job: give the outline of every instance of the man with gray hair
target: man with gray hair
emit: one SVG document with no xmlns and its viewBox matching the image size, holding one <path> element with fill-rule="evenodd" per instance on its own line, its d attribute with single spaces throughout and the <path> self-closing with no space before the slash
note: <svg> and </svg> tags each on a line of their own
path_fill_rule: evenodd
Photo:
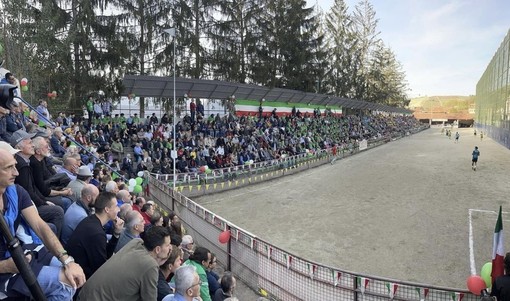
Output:
<svg viewBox="0 0 510 301">
<path fill-rule="evenodd" d="M 132 210 L 126 213 L 125 220 L 125 227 L 120 236 L 117 244 L 114 251 L 116 253 L 124 246 L 130 241 L 135 238 L 139 238 L 140 234 L 144 232 L 144 220 L 140 213 L 136 211 Z"/>
<path fill-rule="evenodd" d="M 169 301 L 191 301 L 195 298 L 200 297 L 200 291 L 201 281 L 198 275 L 194 266 L 180 266 L 176 271 L 173 279 L 175 282 L 175 292 L 174 296 L 168 298 L 166 297 L 162 300 Z"/>
<path fill-rule="evenodd" d="M 113 181 L 108 181 L 106 185 L 105 186 L 105 191 L 110 192 L 117 194 L 119 191 L 118 187 L 116 182 L 112 180 Z"/>
</svg>

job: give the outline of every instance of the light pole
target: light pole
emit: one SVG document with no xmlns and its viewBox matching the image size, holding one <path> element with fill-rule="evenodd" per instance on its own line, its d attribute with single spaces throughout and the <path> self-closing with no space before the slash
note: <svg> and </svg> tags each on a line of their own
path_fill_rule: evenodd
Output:
<svg viewBox="0 0 510 301">
<path fill-rule="evenodd" d="M 163 31 L 167 33 L 173 38 L 173 147 L 171 155 L 173 162 L 173 179 L 172 183 L 173 185 L 173 189 L 175 192 L 176 182 L 176 161 L 177 157 L 176 144 L 176 112 L 175 108 L 176 104 L 176 59 L 175 55 L 176 43 L 176 28 L 170 28 Z"/>
</svg>

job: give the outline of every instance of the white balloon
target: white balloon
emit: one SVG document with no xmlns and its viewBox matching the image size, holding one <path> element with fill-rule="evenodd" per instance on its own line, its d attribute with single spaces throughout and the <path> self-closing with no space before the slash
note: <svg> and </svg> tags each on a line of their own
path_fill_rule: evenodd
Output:
<svg viewBox="0 0 510 301">
<path fill-rule="evenodd" d="M 136 179 L 131 178 L 128 183 L 129 183 L 129 186 L 133 186 L 133 188 L 136 184 Z"/>
</svg>

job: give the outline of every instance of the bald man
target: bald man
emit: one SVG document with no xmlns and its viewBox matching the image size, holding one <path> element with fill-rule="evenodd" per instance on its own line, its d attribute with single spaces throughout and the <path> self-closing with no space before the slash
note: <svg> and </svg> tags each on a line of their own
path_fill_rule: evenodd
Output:
<svg viewBox="0 0 510 301">
<path fill-rule="evenodd" d="M 94 185 L 90 184 L 86 184 L 81 191 L 81 196 L 79 200 L 78 200 L 69 207 L 64 216 L 64 225 L 62 230 L 61 239 L 65 246 L 66 245 L 72 233 L 83 219 L 91 214 L 91 208 L 93 208 L 97 197 L 99 194 L 98 188 Z"/>
</svg>

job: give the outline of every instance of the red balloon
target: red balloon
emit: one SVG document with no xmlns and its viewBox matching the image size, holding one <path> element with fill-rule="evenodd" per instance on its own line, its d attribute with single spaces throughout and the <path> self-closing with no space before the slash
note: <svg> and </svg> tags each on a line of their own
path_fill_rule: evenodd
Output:
<svg viewBox="0 0 510 301">
<path fill-rule="evenodd" d="M 481 295 L 482 290 L 487 288 L 485 281 L 479 276 L 477 275 L 472 275 L 467 278 L 467 286 L 470 292 L 474 294 L 475 295 Z"/>
<path fill-rule="evenodd" d="M 48 94 L 47 92 L 47 96 L 51 98 L 53 95 L 50 91 Z"/>
<path fill-rule="evenodd" d="M 200 172 L 205 172 L 206 170 L 206 166 L 201 166 L 199 169 Z"/>
<path fill-rule="evenodd" d="M 225 244 L 229 241 L 231 234 L 230 230 L 225 231 L 221 232 L 218 239 L 220 243 Z"/>
</svg>

